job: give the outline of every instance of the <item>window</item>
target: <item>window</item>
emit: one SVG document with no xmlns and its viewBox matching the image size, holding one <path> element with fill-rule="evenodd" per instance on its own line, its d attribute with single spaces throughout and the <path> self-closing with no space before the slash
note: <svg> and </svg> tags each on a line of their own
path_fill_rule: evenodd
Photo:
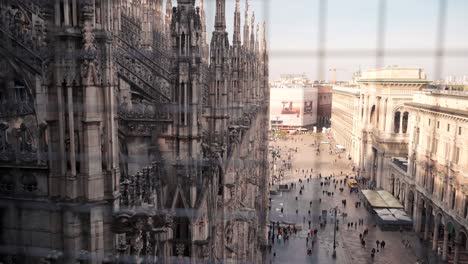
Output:
<svg viewBox="0 0 468 264">
<path fill-rule="evenodd" d="M 418 146 L 420 143 L 420 128 L 417 128 L 416 137 L 416 141 Z"/>
<path fill-rule="evenodd" d="M 408 117 L 409 113 L 408 112 L 404 112 L 403 116 L 402 125 L 402 133 L 406 133 L 407 131 Z"/>
<path fill-rule="evenodd" d="M 396 112 L 394 118 L 394 133 L 399 133 L 400 129 L 400 112 Z"/>
<path fill-rule="evenodd" d="M 428 119 L 428 124 L 430 127 L 431 123 L 431 119 Z"/>
<path fill-rule="evenodd" d="M 442 183 L 441 199 L 442 203 L 444 201 L 445 195 L 445 183 Z"/>
<path fill-rule="evenodd" d="M 464 218 L 467 218 L 468 214 L 468 197 L 465 197 L 465 201 L 464 210 L 463 214 Z"/>
<path fill-rule="evenodd" d="M 452 210 L 453 209 L 455 208 L 456 202 L 456 189 L 452 187 L 452 191 L 453 189 L 452 193 L 451 206 Z"/>
<path fill-rule="evenodd" d="M 439 130 L 440 125 L 440 121 L 437 121 L 437 127 Z"/>
<path fill-rule="evenodd" d="M 431 139 L 430 141 L 430 136 L 426 136 L 426 150 L 429 151 L 430 149 L 430 143 Z"/>
<path fill-rule="evenodd" d="M 461 135 L 462 133 L 462 127 L 459 127 L 458 130 L 458 135 Z"/>
<path fill-rule="evenodd" d="M 435 177 L 433 174 L 430 174 L 431 179 L 430 192 L 432 194 L 434 193 Z"/>
<path fill-rule="evenodd" d="M 455 154 L 454 161 L 452 161 L 456 164 L 459 164 L 460 158 L 460 147 L 455 147 Z"/>
<path fill-rule="evenodd" d="M 447 132 L 450 132 L 450 124 L 447 124 Z"/>
<path fill-rule="evenodd" d="M 181 43 L 180 47 L 181 51 L 181 55 L 185 55 L 186 38 L 186 37 L 184 32 L 182 32 L 181 37 Z"/>
</svg>

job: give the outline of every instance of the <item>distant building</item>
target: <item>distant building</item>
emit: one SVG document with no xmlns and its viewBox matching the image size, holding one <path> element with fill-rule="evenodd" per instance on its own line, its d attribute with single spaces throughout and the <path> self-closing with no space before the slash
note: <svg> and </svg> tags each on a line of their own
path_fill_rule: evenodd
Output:
<svg viewBox="0 0 468 264">
<path fill-rule="evenodd" d="M 452 263 L 463 263 L 468 255 L 468 236 L 466 232 L 468 224 L 468 92 L 441 89 L 445 87 L 454 87 L 458 84 L 447 84 L 443 82 L 433 82 L 430 86 L 422 69 L 411 68 L 388 67 L 365 71 L 359 78 L 352 82 L 359 85 L 343 84 L 333 86 L 332 121 L 331 131 L 338 144 L 344 145 L 359 170 L 357 176 L 369 179 L 369 186 L 388 191 L 399 200 L 408 214 L 412 217 L 414 230 L 422 238 L 429 241 L 433 250 L 440 249 L 442 260 Z"/>
<path fill-rule="evenodd" d="M 359 117 L 359 111 L 360 89 L 358 84 L 347 84 L 343 83 L 334 85 L 332 89 L 331 118 L 330 122 L 331 124 L 331 132 L 336 141 L 343 146 L 344 146 L 348 155 L 352 157 L 354 162 L 357 164 L 359 163 L 359 153 L 360 147 L 357 143 L 357 127 L 356 123 Z"/>
<path fill-rule="evenodd" d="M 390 172 L 382 188 L 390 192 L 401 201 L 409 215 L 413 216 L 414 230 L 423 238 L 431 242 L 432 249 L 436 250 L 439 246 L 442 250 L 442 260 L 449 260 L 453 263 L 462 263 L 468 254 L 466 249 L 467 241 L 466 229 L 468 224 L 468 111 L 466 107 L 468 103 L 468 93 L 456 91 L 424 91 L 414 93 L 412 101 L 404 104 L 409 113 L 410 119 L 408 130 L 409 136 L 408 156 L 394 157 L 386 170 Z"/>
<path fill-rule="evenodd" d="M 286 129 L 311 128 L 317 124 L 317 108 L 318 102 L 317 98 L 318 94 L 318 90 L 304 74 L 290 74 L 286 75 L 281 75 L 281 79 L 272 83 L 270 91 L 270 129 Z"/>
<path fill-rule="evenodd" d="M 319 128 L 322 127 L 330 127 L 331 112 L 332 106 L 332 86 L 330 85 L 319 85 L 315 87 L 319 88 L 318 89 L 318 98 L 317 121 L 317 125 Z"/>
<path fill-rule="evenodd" d="M 411 101 L 414 93 L 426 87 L 429 82 L 426 78 L 424 70 L 416 68 L 387 67 L 384 68 L 368 70 L 363 72 L 358 82 L 360 86 L 359 119 L 357 123 L 358 139 L 361 148 L 360 152 L 359 165 L 363 176 L 371 180 L 374 186 L 378 188 L 382 187 L 384 178 L 388 172 L 383 169 L 388 166 L 392 156 L 402 156 L 407 154 L 408 150 L 409 131 L 408 127 L 409 113 L 404 104 Z"/>
</svg>

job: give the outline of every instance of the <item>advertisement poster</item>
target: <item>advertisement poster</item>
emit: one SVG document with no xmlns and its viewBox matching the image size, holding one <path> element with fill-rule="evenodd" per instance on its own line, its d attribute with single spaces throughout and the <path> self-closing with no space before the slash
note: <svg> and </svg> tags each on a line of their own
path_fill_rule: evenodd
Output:
<svg viewBox="0 0 468 264">
<path fill-rule="evenodd" d="M 317 113 L 316 109 L 317 105 L 317 90 L 314 88 L 299 89 L 291 88 L 272 88 L 270 91 L 270 123 L 282 127 L 304 127 L 312 125 L 316 123 Z"/>
</svg>

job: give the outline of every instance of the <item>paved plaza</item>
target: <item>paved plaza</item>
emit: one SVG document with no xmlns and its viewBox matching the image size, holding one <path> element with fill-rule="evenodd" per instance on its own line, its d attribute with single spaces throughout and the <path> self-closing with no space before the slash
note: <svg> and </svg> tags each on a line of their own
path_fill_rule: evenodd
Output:
<svg viewBox="0 0 468 264">
<path fill-rule="evenodd" d="M 344 179 L 346 174 L 352 174 L 352 165 L 344 153 L 340 159 L 336 153 L 329 154 L 330 146 L 334 150 L 335 143 L 323 133 L 318 139 L 316 134 L 289 136 L 289 140 L 279 140 L 270 143 L 276 150 L 279 146 L 281 157 L 277 159 L 275 171 L 270 172 L 278 176 L 282 164 L 288 164 L 288 152 L 291 153 L 291 170 L 285 170 L 284 175 L 281 179 L 275 178 L 277 183 L 288 184 L 295 183 L 296 187 L 289 191 L 279 193 L 271 196 L 270 222 L 278 222 L 286 224 L 297 224 L 302 228 L 296 234 L 292 234 L 287 241 L 275 239 L 271 251 L 269 263 L 405 263 L 441 263 L 428 248 L 413 232 L 387 231 L 381 231 L 364 206 L 356 208 L 354 203 L 360 200 L 358 192 L 350 194 L 349 188 L 344 184 L 340 185 L 339 181 Z M 318 234 L 311 255 L 307 255 L 306 240 L 309 229 L 309 219 L 311 223 L 311 229 L 318 229 Z M 336 259 L 332 258 L 334 234 L 333 229 L 333 210 L 336 206 L 338 210 L 338 231 L 336 235 Z M 328 210 L 327 225 L 320 227 L 319 216 L 323 210 Z M 320 182 L 331 174 L 334 175 L 329 186 L 321 186 Z M 365 248 L 361 244 L 359 235 L 367 228 L 369 233 L 365 238 Z M 385 248 L 377 250 L 376 240 L 387 242 Z M 348 223 L 357 223 L 359 219 L 363 219 L 364 224 L 348 228 Z M 320 154 L 316 155 L 317 143 L 328 141 L 320 145 Z M 324 190 L 333 192 L 333 196 L 323 195 Z M 376 249 L 374 258 L 370 257 L 372 248 Z M 333 183 L 334 178 L 338 183 L 336 189 Z M 303 192 L 299 194 L 301 186 L 305 186 Z M 346 208 L 342 204 L 342 200 L 346 200 Z M 409 241 L 408 246 L 404 245 L 403 241 Z M 343 192 L 338 191 L 340 187 L 344 188 Z M 321 172 L 322 180 L 317 176 Z M 304 184 L 298 183 L 300 178 Z M 307 183 L 309 177 L 313 178 Z"/>
</svg>

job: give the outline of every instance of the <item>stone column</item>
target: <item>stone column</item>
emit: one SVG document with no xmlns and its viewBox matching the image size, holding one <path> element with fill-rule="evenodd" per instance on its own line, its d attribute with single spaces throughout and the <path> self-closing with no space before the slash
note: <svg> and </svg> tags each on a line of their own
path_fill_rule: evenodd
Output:
<svg viewBox="0 0 468 264">
<path fill-rule="evenodd" d="M 63 212 L 62 218 L 63 224 L 62 223 L 63 233 L 63 243 L 65 258 L 69 261 L 71 261 L 66 263 L 72 263 L 72 260 L 75 260 L 79 253 L 81 248 L 81 230 L 82 228 L 80 219 L 77 214 L 69 210 Z"/>
<path fill-rule="evenodd" d="M 78 26 L 78 22 L 77 9 L 77 0 L 72 0 L 72 22 L 74 27 Z"/>
<path fill-rule="evenodd" d="M 434 233 L 433 237 L 432 250 L 436 251 L 437 249 L 438 240 L 439 232 L 439 226 L 440 222 L 436 220 L 434 226 L 434 230 L 433 234 Z"/>
<path fill-rule="evenodd" d="M 62 85 L 57 85 L 57 99 L 58 115 L 59 135 L 59 148 L 60 158 L 59 156 L 60 164 L 60 172 L 62 176 L 66 174 L 66 169 L 67 169 L 66 165 L 65 142 L 65 116 L 64 118 L 65 109 L 64 102 L 63 89 Z"/>
<path fill-rule="evenodd" d="M 404 112 L 402 111 L 400 111 L 400 124 L 398 133 L 401 134 L 403 133 L 403 116 Z"/>
<path fill-rule="evenodd" d="M 369 120 L 368 116 L 369 110 L 369 97 L 368 95 L 364 95 L 364 111 L 363 124 L 366 125 L 367 125 Z"/>
<path fill-rule="evenodd" d="M 70 139 L 69 148 L 69 159 L 71 171 L 70 172 L 72 177 L 76 177 L 76 170 L 75 143 L 74 122 L 74 116 L 73 95 L 73 90 L 72 85 L 68 85 L 67 90 L 68 121 L 69 141 Z"/>
<path fill-rule="evenodd" d="M 90 210 L 89 217 L 90 221 L 89 226 L 90 231 L 89 246 L 89 251 L 93 257 L 89 263 L 92 264 L 100 264 L 102 259 L 104 255 L 104 233 L 103 212 L 104 208 L 100 207 L 95 207 Z"/>
<path fill-rule="evenodd" d="M 427 240 L 429 235 L 429 231 L 430 219 L 431 214 L 430 214 L 426 212 L 425 226 L 424 233 L 424 240 Z"/>
<path fill-rule="evenodd" d="M 54 21 L 56 26 L 60 26 L 61 22 L 61 18 L 60 11 L 61 13 L 60 6 L 60 0 L 55 0 L 54 7 L 54 14 L 55 16 Z"/>
<path fill-rule="evenodd" d="M 390 108 L 391 110 L 393 107 L 392 103 L 387 100 L 386 109 L 387 109 L 385 121 L 385 131 L 388 133 L 393 133 L 393 125 L 394 113 L 392 112 L 388 112 Z"/>
<path fill-rule="evenodd" d="M 447 260 L 448 242 L 449 238 L 449 229 L 447 224 L 444 230 L 444 238 L 443 245 L 442 256 L 442 260 L 445 261 Z"/>
<path fill-rule="evenodd" d="M 454 241 L 454 257 L 453 264 L 457 264 L 459 263 L 460 247 L 460 242 L 458 238 Z"/>
<path fill-rule="evenodd" d="M 378 160 L 377 177 L 377 183 L 376 187 L 378 188 L 382 188 L 383 181 L 383 177 L 384 159 L 384 154 L 382 153 L 383 154 L 378 154 Z"/>
<path fill-rule="evenodd" d="M 415 231 L 416 233 L 420 233 L 422 230 L 421 231 L 422 225 L 422 214 L 423 206 L 421 205 L 417 205 L 417 203 L 415 203 L 416 205 L 415 216 L 416 221 L 415 222 Z"/>
<path fill-rule="evenodd" d="M 64 26 L 69 26 L 70 24 L 70 20 L 69 13 L 70 15 L 69 6 L 69 1 L 67 0 L 63 0 L 64 2 L 63 1 L 64 10 L 63 8 L 64 15 L 63 13 L 64 21 Z"/>
</svg>

